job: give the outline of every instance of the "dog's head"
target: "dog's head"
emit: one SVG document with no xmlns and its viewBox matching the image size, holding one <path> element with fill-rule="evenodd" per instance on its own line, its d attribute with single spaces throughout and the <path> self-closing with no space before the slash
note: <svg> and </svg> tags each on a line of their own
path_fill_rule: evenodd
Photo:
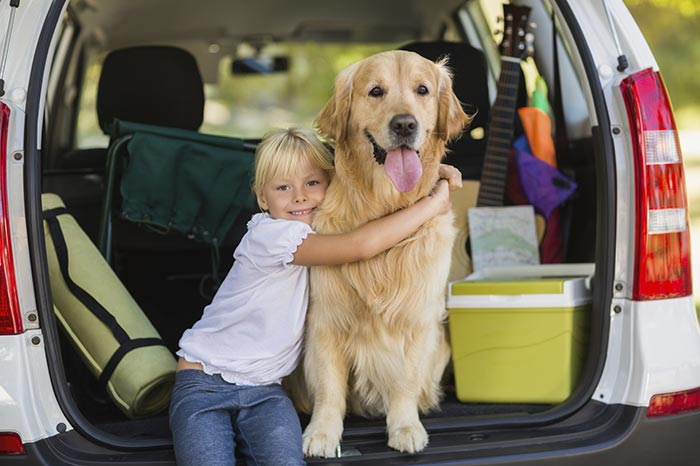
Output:
<svg viewBox="0 0 700 466">
<path fill-rule="evenodd" d="M 336 80 L 334 94 L 316 118 L 316 123 L 323 134 L 335 141 L 338 172 L 341 176 L 346 166 L 353 165 L 353 172 L 370 176 L 374 173 L 383 171 L 398 192 L 408 192 L 417 187 L 425 168 L 435 172 L 445 150 L 446 142 L 458 136 L 470 120 L 452 90 L 452 79 L 445 60 L 436 63 L 428 60 L 413 52 L 391 51 L 377 54 L 351 65 L 340 73 Z M 341 160 L 338 154 L 349 154 L 361 160 Z"/>
</svg>

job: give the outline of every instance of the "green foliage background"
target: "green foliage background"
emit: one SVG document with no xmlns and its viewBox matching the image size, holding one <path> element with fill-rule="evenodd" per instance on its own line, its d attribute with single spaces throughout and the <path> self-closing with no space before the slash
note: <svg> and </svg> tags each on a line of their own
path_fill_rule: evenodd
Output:
<svg viewBox="0 0 700 466">
<path fill-rule="evenodd" d="M 651 47 L 666 84 L 680 128 L 700 130 L 700 0 L 624 0 L 635 18 Z"/>
</svg>

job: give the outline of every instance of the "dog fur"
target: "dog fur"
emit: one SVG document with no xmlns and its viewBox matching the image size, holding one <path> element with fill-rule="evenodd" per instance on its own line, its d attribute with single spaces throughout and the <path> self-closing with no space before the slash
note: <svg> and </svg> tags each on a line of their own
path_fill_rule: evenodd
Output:
<svg viewBox="0 0 700 466">
<path fill-rule="evenodd" d="M 437 408 L 442 395 L 440 380 L 450 357 L 444 328 L 445 314 L 444 294 L 455 232 L 452 213 L 445 213 L 428 222 L 413 235 L 389 250 L 369 260 L 338 266 L 311 267 L 310 296 L 303 367 L 306 385 L 312 406 L 312 418 L 304 433 L 304 451 L 307 456 L 334 456 L 343 432 L 343 421 L 348 405 L 351 412 L 368 417 L 386 416 L 389 447 L 409 453 L 420 451 L 427 445 L 428 437 L 418 414 Z M 412 52 L 392 51 L 374 55 L 350 66 L 337 76 L 334 94 L 317 117 L 318 130 L 334 142 L 336 174 L 329 187 L 322 207 L 315 215 L 314 228 L 318 233 L 329 234 L 350 231 L 367 222 L 405 207 L 428 195 L 437 181 L 439 164 L 445 152 L 445 143 L 460 134 L 469 121 L 452 89 L 452 80 L 445 61 L 434 63 Z M 389 176 L 383 158 L 388 152 L 400 146 L 418 151 L 422 174 L 413 188 L 401 193 Z"/>
</svg>

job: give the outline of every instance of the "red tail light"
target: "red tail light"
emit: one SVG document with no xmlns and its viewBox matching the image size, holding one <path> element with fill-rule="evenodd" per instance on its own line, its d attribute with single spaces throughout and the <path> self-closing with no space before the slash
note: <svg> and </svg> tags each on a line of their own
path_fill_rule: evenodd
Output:
<svg viewBox="0 0 700 466">
<path fill-rule="evenodd" d="M 0 101 L 0 335 L 7 334 L 17 334 L 23 331 L 16 286 L 12 254 L 7 193 L 7 162 L 8 128 L 10 109 Z"/>
<path fill-rule="evenodd" d="M 696 411 L 700 411 L 700 387 L 694 389 L 685 391 L 655 395 L 651 398 L 647 413 L 647 417 L 657 417 L 669 415 L 678 414 Z"/>
<path fill-rule="evenodd" d="M 20 455 L 25 453 L 22 441 L 19 435 L 15 433 L 0 432 L 0 455 Z"/>
<path fill-rule="evenodd" d="M 632 297 L 637 300 L 649 300 L 692 295 L 687 199 L 685 189 L 684 172 L 679 141 L 670 101 L 660 74 L 649 68 L 628 77 L 620 85 L 629 117 L 633 144 L 636 188 L 635 203 L 636 220 L 635 225 L 636 248 L 635 255 L 635 273 Z"/>
</svg>

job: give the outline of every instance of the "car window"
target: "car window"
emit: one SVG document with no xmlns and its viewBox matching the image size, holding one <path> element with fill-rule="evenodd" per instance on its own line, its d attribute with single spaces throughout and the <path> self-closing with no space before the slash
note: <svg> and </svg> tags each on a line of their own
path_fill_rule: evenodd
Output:
<svg viewBox="0 0 700 466">
<path fill-rule="evenodd" d="M 102 63 L 104 59 L 104 53 L 91 58 L 88 62 L 83 81 L 84 85 L 80 93 L 80 99 L 76 129 L 76 137 L 75 139 L 77 148 L 102 147 L 106 147 L 108 142 L 108 137 L 102 133 L 98 123 L 96 108 L 96 96 L 98 81 Z"/>
<path fill-rule="evenodd" d="M 266 45 L 265 54 L 288 57 L 290 67 L 285 72 L 266 74 L 233 74 L 231 56 L 224 56 L 219 62 L 217 80 L 205 84 L 205 102 L 204 119 L 200 131 L 205 133 L 246 138 L 259 138 L 271 128 L 295 125 L 311 127 L 315 116 L 331 94 L 335 77 L 340 70 L 352 63 L 377 52 L 397 48 L 399 44 L 285 43 Z M 92 57 L 87 66 L 85 83 L 81 98 L 76 139 L 78 148 L 107 146 L 107 139 L 99 127 L 95 108 L 97 84 L 104 55 Z"/>
</svg>

